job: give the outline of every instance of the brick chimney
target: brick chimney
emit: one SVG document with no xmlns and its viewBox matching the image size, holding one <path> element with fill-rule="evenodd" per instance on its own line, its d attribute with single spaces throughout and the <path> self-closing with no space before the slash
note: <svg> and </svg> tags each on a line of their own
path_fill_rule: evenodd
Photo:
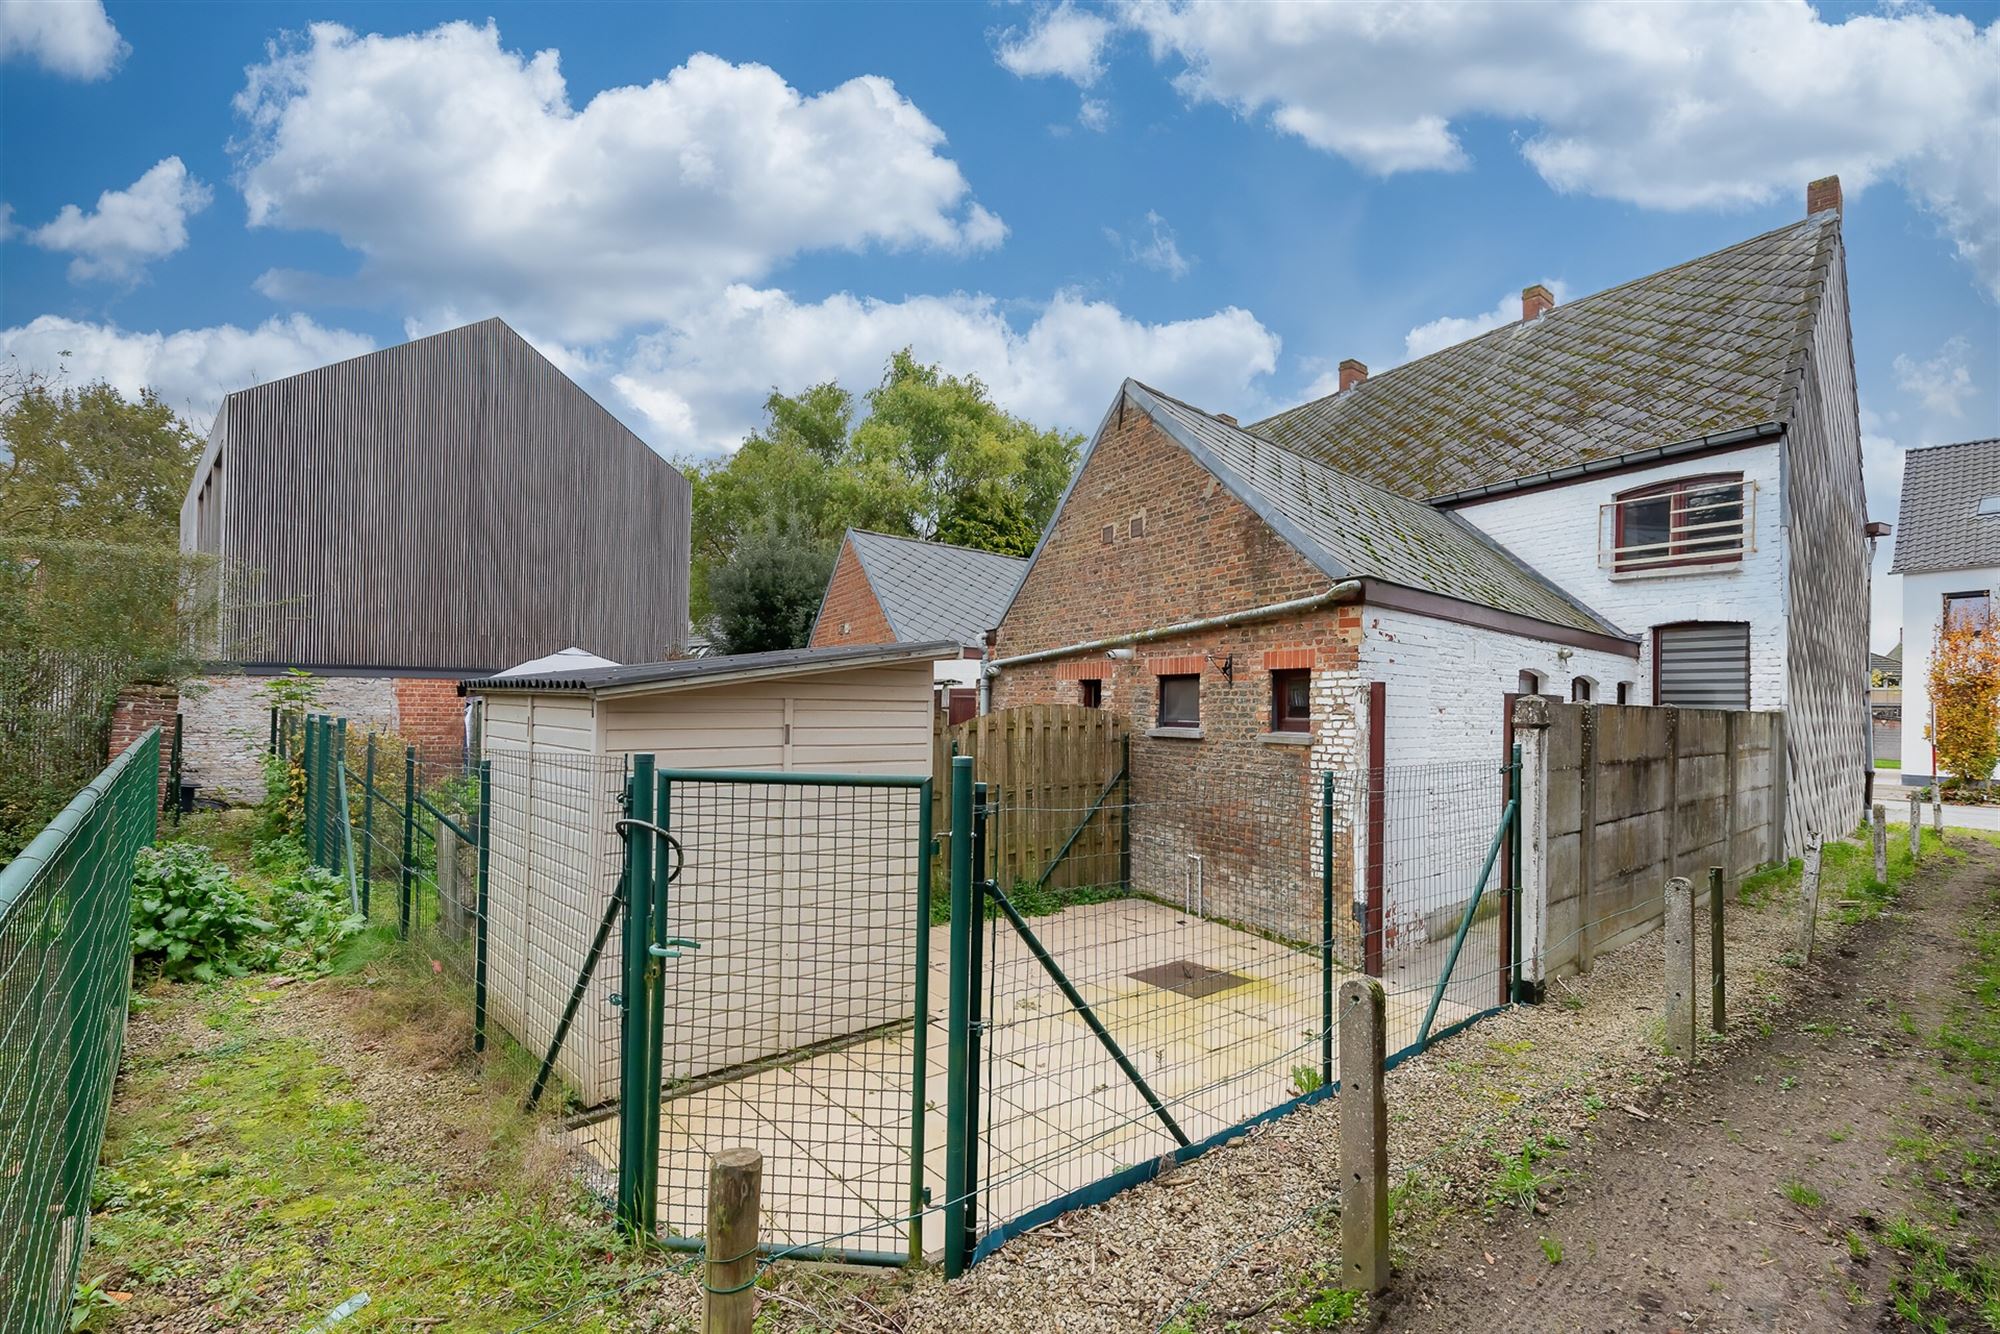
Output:
<svg viewBox="0 0 2000 1334">
<path fill-rule="evenodd" d="M 1537 319 L 1553 308 L 1556 303 L 1552 293 L 1543 285 L 1538 283 L 1524 288 L 1522 292 L 1522 319 L 1527 322 Z"/>
<path fill-rule="evenodd" d="M 1807 187 L 1806 208 L 1808 216 L 1830 210 L 1838 214 L 1842 212 L 1842 195 L 1839 177 L 1829 176 L 1809 182 Z"/>
<path fill-rule="evenodd" d="M 1342 361 L 1339 365 L 1339 392 L 1346 392 L 1366 380 L 1368 376 L 1368 369 L 1365 364 L 1356 359 L 1350 358 Z"/>
</svg>

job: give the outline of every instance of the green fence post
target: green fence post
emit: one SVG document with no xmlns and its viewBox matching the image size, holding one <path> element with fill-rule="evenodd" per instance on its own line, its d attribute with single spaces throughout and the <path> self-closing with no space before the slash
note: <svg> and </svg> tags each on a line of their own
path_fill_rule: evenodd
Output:
<svg viewBox="0 0 2000 1334">
<path fill-rule="evenodd" d="M 915 918 L 915 968 L 912 1035 L 911 1177 L 909 1235 L 910 1263 L 919 1265 L 923 1260 L 922 1225 L 925 1200 L 924 1176 L 928 1006 L 929 1000 L 928 972 L 931 928 L 930 913 L 934 782 L 927 778 L 919 789 L 917 883 Z"/>
<path fill-rule="evenodd" d="M 652 840 L 653 854 L 650 885 L 653 898 L 647 919 L 646 1032 L 641 1051 L 645 1062 L 644 1085 L 652 1095 L 642 1100 L 641 1149 L 638 1165 L 641 1173 L 641 1197 L 649 1236 L 657 1226 L 658 1173 L 662 1107 L 659 1092 L 663 1079 L 665 960 L 669 955 L 671 871 L 671 780 L 663 776 L 656 778 L 658 786 L 653 818 L 658 831 Z"/>
<path fill-rule="evenodd" d="M 366 920 L 370 918 L 372 864 L 375 851 L 373 837 L 373 811 L 375 788 L 375 734 L 371 731 L 365 742 L 363 810 L 363 832 L 360 873 L 361 895 L 361 917 Z"/>
<path fill-rule="evenodd" d="M 315 816 L 316 786 L 315 782 L 314 753 L 318 716 L 308 714 L 303 720 L 303 728 L 301 762 L 304 778 L 301 815 L 302 825 L 301 832 L 310 864 L 317 864 L 318 838 Z"/>
<path fill-rule="evenodd" d="M 622 1230 L 637 1237 L 651 1237 L 650 1216 L 653 1210 L 643 1198 L 644 1173 L 640 1170 L 643 1151 L 644 1104 L 658 1101 L 658 1090 L 645 1089 L 647 1061 L 643 1048 L 646 1036 L 645 977 L 649 962 L 652 847 L 651 823 L 655 788 L 655 758 L 649 754 L 633 757 L 624 804 L 626 808 L 624 873 L 626 877 L 623 980 L 619 1000 L 621 1042 L 617 1222 Z"/>
<path fill-rule="evenodd" d="M 956 1277 L 965 1269 L 970 1251 L 967 1190 L 971 1147 L 968 1141 L 970 958 L 976 929 L 971 837 L 974 798 L 971 756 L 959 756 L 952 759 L 949 948 L 947 1142 L 944 1260 L 946 1277 Z"/>
<path fill-rule="evenodd" d="M 413 746 L 405 746 L 405 784 L 403 798 L 403 829 L 401 861 L 399 916 L 399 936 L 406 939 L 410 931 L 412 915 L 415 812 L 417 807 L 415 750 Z"/>
<path fill-rule="evenodd" d="M 1522 747 L 1517 743 L 1511 749 L 1508 782 L 1508 802 L 1515 813 L 1509 832 L 1510 887 L 1509 906 L 1511 914 L 1510 957 L 1506 962 L 1510 984 L 1508 996 L 1511 1002 L 1519 1003 L 1525 1000 L 1521 964 L 1521 841 L 1521 797 Z"/>
<path fill-rule="evenodd" d="M 177 829 L 181 816 L 181 791 L 184 757 L 183 747 L 184 715 L 177 711 L 175 715 L 169 774 L 168 808 L 171 814 L 171 822 Z"/>
<path fill-rule="evenodd" d="M 491 760 L 481 760 L 479 766 L 479 806 L 477 892 L 475 932 L 475 1052 L 483 1051 L 486 1044 L 485 1032 L 487 985 L 487 919 L 489 903 L 489 867 L 491 804 Z"/>
<path fill-rule="evenodd" d="M 1334 917 L 1333 826 L 1333 776 L 1330 771 L 1322 774 L 1321 795 L 1321 853 L 1322 939 L 1321 943 L 1322 999 L 1321 1068 L 1322 1087 L 1330 1087 L 1334 1078 L 1334 972 L 1333 945 Z"/>
<path fill-rule="evenodd" d="M 329 824 L 339 824 L 343 827 L 337 837 L 329 830 L 328 842 L 336 871 L 351 869 L 344 865 L 346 859 L 345 854 L 351 838 L 351 826 L 347 818 L 345 795 L 346 718 L 334 720 L 333 744 L 329 750 L 329 792 L 337 798 L 329 803 Z"/>
</svg>

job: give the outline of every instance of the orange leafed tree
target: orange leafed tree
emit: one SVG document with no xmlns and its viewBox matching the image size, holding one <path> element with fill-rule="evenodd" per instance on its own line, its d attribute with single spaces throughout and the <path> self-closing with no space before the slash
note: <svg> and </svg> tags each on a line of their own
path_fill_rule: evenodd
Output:
<svg viewBox="0 0 2000 1334">
<path fill-rule="evenodd" d="M 1931 656 L 1928 679 L 1933 721 L 1930 730 L 1939 770 L 1962 781 L 1983 784 L 1993 773 L 2000 756 L 2000 623 L 1991 617 L 1946 616 L 1939 627 Z"/>
</svg>

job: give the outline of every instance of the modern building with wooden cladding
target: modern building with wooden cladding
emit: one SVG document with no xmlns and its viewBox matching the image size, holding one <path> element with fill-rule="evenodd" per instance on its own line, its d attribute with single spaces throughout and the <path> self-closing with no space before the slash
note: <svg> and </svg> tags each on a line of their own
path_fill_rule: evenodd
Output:
<svg viewBox="0 0 2000 1334">
<path fill-rule="evenodd" d="M 687 635 L 691 489 L 687 479 L 501 320 L 495 318 L 231 393 L 219 411 L 181 510 L 181 547 L 217 558 L 230 587 L 208 651 L 227 671 L 188 704 L 189 764 L 206 786 L 224 796 L 253 796 L 257 767 L 232 751 L 228 735 L 258 728 L 264 697 L 258 679 L 300 666 L 326 679 L 321 694 L 356 721 L 397 731 L 439 761 L 462 753 L 464 727 L 454 682 L 574 646 L 618 662 L 648 662 L 677 654 Z"/>
<path fill-rule="evenodd" d="M 218 657 L 250 666 L 303 666 L 337 672 L 479 675 L 573 645 L 621 662 L 656 660 L 678 648 L 687 629 L 690 492 L 688 480 L 497 317 L 233 393 L 224 401 L 183 506 L 182 547 L 213 554 L 248 580 L 244 594 L 219 628 Z"/>
</svg>

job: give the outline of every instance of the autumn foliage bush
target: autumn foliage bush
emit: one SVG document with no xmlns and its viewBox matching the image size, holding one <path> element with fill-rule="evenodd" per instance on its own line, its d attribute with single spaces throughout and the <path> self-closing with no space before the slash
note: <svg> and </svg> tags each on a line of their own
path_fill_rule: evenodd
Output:
<svg viewBox="0 0 2000 1334">
<path fill-rule="evenodd" d="M 1948 617 L 1939 627 L 1930 660 L 1928 682 L 1933 719 L 1928 730 L 1941 774 L 1949 774 L 1962 783 L 1985 785 L 2000 760 L 2000 626 L 1992 618 Z"/>
</svg>

